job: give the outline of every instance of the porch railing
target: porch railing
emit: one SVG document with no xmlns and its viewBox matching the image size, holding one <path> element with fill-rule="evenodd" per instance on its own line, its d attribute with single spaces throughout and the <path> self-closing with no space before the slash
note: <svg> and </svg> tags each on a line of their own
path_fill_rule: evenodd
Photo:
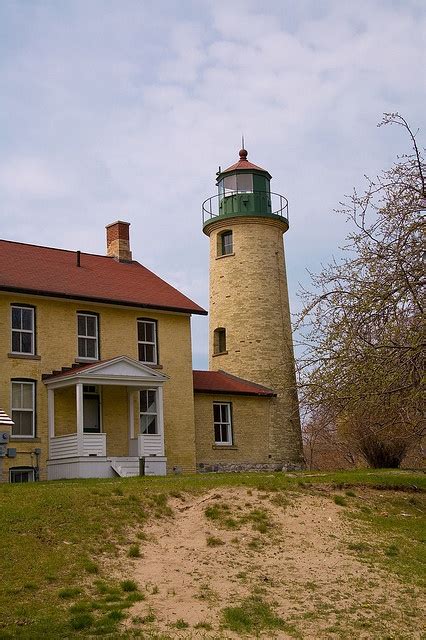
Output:
<svg viewBox="0 0 426 640">
<path fill-rule="evenodd" d="M 156 455 L 157 456 L 164 456 L 164 445 L 162 436 L 158 434 L 139 434 L 137 437 L 130 440 L 129 453 L 130 456 L 134 456 L 143 457 Z"/>
<path fill-rule="evenodd" d="M 78 433 L 68 434 L 69 435 L 56 436 L 50 439 L 50 459 L 56 459 L 72 457 L 76 457 L 79 455 L 78 450 Z M 106 456 L 106 433 L 101 433 L 91 434 L 85 433 L 83 436 L 83 456 Z"/>
</svg>

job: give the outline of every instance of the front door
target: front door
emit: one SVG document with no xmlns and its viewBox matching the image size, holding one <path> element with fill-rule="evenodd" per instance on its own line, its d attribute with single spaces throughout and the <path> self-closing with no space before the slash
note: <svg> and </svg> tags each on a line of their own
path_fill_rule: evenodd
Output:
<svg viewBox="0 0 426 640">
<path fill-rule="evenodd" d="M 93 387 L 89 387 L 91 391 L 83 389 L 83 431 L 86 433 L 101 433 L 100 424 L 100 405 L 99 394 Z"/>
</svg>

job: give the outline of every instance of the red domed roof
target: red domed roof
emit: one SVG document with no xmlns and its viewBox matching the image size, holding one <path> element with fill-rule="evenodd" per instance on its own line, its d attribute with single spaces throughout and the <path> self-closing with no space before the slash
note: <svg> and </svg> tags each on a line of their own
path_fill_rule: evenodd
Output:
<svg viewBox="0 0 426 640">
<path fill-rule="evenodd" d="M 260 171 L 266 174 L 271 177 L 268 171 L 248 161 L 247 158 L 248 153 L 246 149 L 242 148 L 239 152 L 239 161 L 227 168 L 222 171 L 221 170 L 219 175 L 226 173 L 241 170 L 251 170 Z"/>
</svg>

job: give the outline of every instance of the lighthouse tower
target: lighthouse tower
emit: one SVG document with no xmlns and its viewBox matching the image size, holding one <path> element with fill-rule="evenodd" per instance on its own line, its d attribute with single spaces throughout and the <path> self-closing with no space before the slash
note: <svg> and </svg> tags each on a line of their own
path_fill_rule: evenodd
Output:
<svg viewBox="0 0 426 640">
<path fill-rule="evenodd" d="M 268 387 L 277 394 L 270 402 L 269 429 L 258 431 L 269 435 L 269 459 L 273 467 L 300 466 L 303 460 L 300 424 L 283 241 L 283 235 L 289 228 L 287 198 L 270 191 L 271 174 L 247 160 L 247 152 L 244 148 L 239 151 L 239 162 L 217 173 L 218 194 L 203 202 L 203 231 L 210 238 L 209 370 L 220 370 Z"/>
</svg>

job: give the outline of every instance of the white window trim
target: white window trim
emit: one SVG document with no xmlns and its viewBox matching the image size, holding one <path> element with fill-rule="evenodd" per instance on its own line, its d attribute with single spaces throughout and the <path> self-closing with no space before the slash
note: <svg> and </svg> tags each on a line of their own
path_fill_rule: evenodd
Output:
<svg viewBox="0 0 426 640">
<path fill-rule="evenodd" d="M 89 361 L 91 362 L 99 360 L 99 318 L 96 313 L 84 312 L 77 312 L 77 359 L 80 361 Z M 96 335 L 94 336 L 80 335 L 78 331 L 78 320 L 80 316 L 94 318 L 95 322 Z M 95 357 L 80 356 L 79 351 L 79 338 L 83 339 L 94 340 L 96 347 L 96 353 Z"/>
<path fill-rule="evenodd" d="M 214 441 L 216 446 L 232 446 L 233 444 L 232 418 L 231 402 L 213 402 L 213 421 Z M 224 422 L 216 422 L 214 419 L 214 407 L 218 405 L 227 407 L 228 421 Z M 216 441 L 216 425 L 227 425 L 227 435 L 228 437 L 226 441 Z"/>
<path fill-rule="evenodd" d="M 9 469 L 9 482 L 12 483 L 12 472 L 16 471 L 17 472 L 26 472 L 31 473 L 32 477 L 28 482 L 35 482 L 35 471 L 33 467 L 13 467 Z"/>
<path fill-rule="evenodd" d="M 220 258 L 234 255 L 234 234 L 232 229 L 227 229 L 217 234 L 217 258 Z M 231 242 L 228 247 L 228 251 L 224 251 L 225 248 L 224 243 L 224 236 L 230 236 Z"/>
<path fill-rule="evenodd" d="M 28 355 L 35 355 L 35 308 L 31 306 L 28 306 L 16 304 L 11 304 L 11 316 L 10 314 L 11 322 L 11 331 L 10 335 L 11 343 L 11 354 Z M 32 312 L 32 330 L 22 329 L 15 329 L 13 326 L 13 309 L 19 309 L 28 310 Z M 13 332 L 28 333 L 32 335 L 32 349 L 30 352 L 22 351 L 13 351 L 13 340 L 12 336 Z"/>
<path fill-rule="evenodd" d="M 10 391 L 11 395 L 11 399 L 10 403 L 11 409 L 11 416 L 13 420 L 13 411 L 30 412 L 32 413 L 32 434 L 21 435 L 13 433 L 13 424 L 11 430 L 11 437 L 14 439 L 24 439 L 35 438 L 35 382 L 29 381 L 11 380 L 11 387 Z M 26 385 L 32 385 L 32 409 L 19 408 L 19 407 L 13 408 L 13 384 Z"/>
<path fill-rule="evenodd" d="M 155 392 L 156 412 L 142 412 L 139 405 L 139 434 L 145 437 L 156 436 L 161 435 L 161 426 L 160 421 L 161 417 L 160 408 L 160 401 L 162 400 L 159 393 L 159 388 L 145 388 L 139 390 L 145 392 L 151 391 Z M 141 415 L 152 416 L 156 416 L 156 433 L 143 433 L 141 430 Z M 140 394 L 139 397 L 140 400 Z"/>
<path fill-rule="evenodd" d="M 137 319 L 137 334 L 138 340 L 137 338 L 138 350 L 138 361 L 147 364 L 158 364 L 157 338 L 157 323 L 155 320 L 143 319 Z M 149 341 L 139 340 L 139 323 L 144 324 L 149 324 L 153 325 L 154 341 Z M 153 346 L 154 359 L 152 361 L 146 360 L 139 360 L 139 345 L 146 345 Z"/>
</svg>

